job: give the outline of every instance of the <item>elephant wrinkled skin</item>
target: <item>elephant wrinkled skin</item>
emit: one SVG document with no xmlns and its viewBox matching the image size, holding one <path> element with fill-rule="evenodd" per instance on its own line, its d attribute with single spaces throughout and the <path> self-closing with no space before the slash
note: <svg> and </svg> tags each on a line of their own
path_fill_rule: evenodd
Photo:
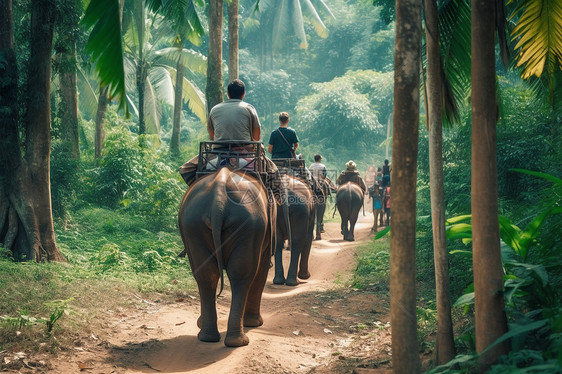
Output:
<svg viewBox="0 0 562 374">
<path fill-rule="evenodd" d="M 282 206 L 277 209 L 277 230 L 275 250 L 275 276 L 273 280 L 273 284 L 285 284 L 289 286 L 294 286 L 298 285 L 297 274 L 298 267 L 298 278 L 307 279 L 311 276 L 308 269 L 308 264 L 313 236 L 315 205 L 315 198 L 311 190 L 308 185 L 298 178 L 285 174 L 281 178 L 282 190 Z M 289 248 L 291 252 L 290 261 L 286 279 L 285 279 L 282 258 L 283 245 L 285 240 L 289 240 Z"/>
<path fill-rule="evenodd" d="M 364 195 L 363 191 L 359 185 L 353 182 L 347 182 L 338 187 L 336 194 L 336 205 L 341 217 L 341 230 L 344 240 L 350 241 L 354 241 L 354 228 L 358 218 L 359 211 L 363 205 Z"/>
<path fill-rule="evenodd" d="M 261 300 L 271 259 L 272 233 L 275 227 L 276 205 L 268 203 L 267 192 L 259 180 L 242 172 L 223 168 L 216 173 L 206 176 L 191 186 L 184 197 L 179 210 L 179 226 L 181 235 L 199 291 L 201 303 L 201 314 L 198 320 L 200 330 L 198 337 L 200 341 L 215 342 L 220 341 L 220 336 L 217 326 L 216 295 L 219 278 L 222 292 L 224 281 L 222 269 L 226 270 L 232 290 L 232 299 L 226 336 L 223 344 L 229 346 L 241 346 L 249 344 L 249 340 L 241 325 L 252 327 L 260 326 L 264 323 L 260 313 Z"/>
</svg>

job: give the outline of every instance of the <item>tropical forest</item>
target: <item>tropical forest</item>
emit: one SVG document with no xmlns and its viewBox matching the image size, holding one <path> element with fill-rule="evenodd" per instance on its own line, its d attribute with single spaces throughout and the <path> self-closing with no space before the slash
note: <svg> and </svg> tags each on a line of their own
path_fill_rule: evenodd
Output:
<svg viewBox="0 0 562 374">
<path fill-rule="evenodd" d="M 10 373 L 249 373 L 302 374 L 355 373 L 562 373 L 562 1 L 551 0 L 0 0 L 0 371 Z"/>
</svg>

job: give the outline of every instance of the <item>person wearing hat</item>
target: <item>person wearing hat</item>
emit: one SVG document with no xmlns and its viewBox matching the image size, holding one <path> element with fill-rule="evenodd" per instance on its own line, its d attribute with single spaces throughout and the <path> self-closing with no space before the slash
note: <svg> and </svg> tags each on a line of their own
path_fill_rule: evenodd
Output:
<svg viewBox="0 0 562 374">
<path fill-rule="evenodd" d="M 342 171 L 335 182 L 340 185 L 350 181 L 355 183 L 360 186 L 365 194 L 367 190 L 365 183 L 357 171 L 356 163 L 352 159 L 346 163 L 346 170 Z"/>
</svg>

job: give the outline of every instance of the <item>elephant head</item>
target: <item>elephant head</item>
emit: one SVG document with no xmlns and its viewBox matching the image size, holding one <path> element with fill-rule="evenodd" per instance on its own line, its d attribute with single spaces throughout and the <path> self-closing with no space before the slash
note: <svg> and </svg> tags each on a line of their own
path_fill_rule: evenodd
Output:
<svg viewBox="0 0 562 374">
<path fill-rule="evenodd" d="M 232 299 L 225 342 L 226 346 L 241 346 L 249 344 L 249 340 L 243 330 L 242 325 L 255 327 L 264 324 L 260 312 L 261 299 L 266 280 L 272 253 L 272 234 L 275 228 L 276 206 L 271 203 L 266 190 L 260 180 L 242 172 L 222 168 L 218 172 L 204 177 L 191 186 L 183 198 L 179 212 L 179 226 L 182 240 L 190 262 L 192 272 L 198 285 L 201 303 L 201 314 L 197 323 L 201 330 L 198 335 L 199 340 L 213 342 L 220 341 L 220 335 L 217 328 L 216 293 L 219 278 L 221 282 L 221 292 L 224 284 L 223 270 L 227 271 L 232 291 Z"/>
</svg>

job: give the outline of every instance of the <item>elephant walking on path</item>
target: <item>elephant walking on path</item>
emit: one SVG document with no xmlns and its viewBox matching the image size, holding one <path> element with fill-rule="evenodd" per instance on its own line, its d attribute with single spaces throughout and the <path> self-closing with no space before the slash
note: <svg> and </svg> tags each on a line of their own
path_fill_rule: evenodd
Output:
<svg viewBox="0 0 562 374">
<path fill-rule="evenodd" d="M 266 189 L 258 179 L 239 171 L 232 171 L 226 167 L 201 179 L 192 185 L 183 198 L 179 212 L 179 226 L 181 235 L 199 291 L 201 304 L 201 314 L 198 320 L 199 331 L 198 340 L 216 343 L 221 338 L 217 326 L 216 296 L 217 286 L 220 278 L 221 284 L 219 295 L 224 285 L 223 269 L 227 272 L 232 291 L 232 300 L 224 344 L 233 347 L 247 345 L 249 340 L 242 326 L 257 327 L 264 323 L 259 309 L 272 255 L 272 235 L 275 228 L 276 205 L 270 203 Z"/>
<path fill-rule="evenodd" d="M 275 284 L 285 284 L 289 286 L 298 286 L 297 273 L 298 268 L 298 278 L 307 279 L 311 276 L 308 269 L 308 263 L 313 236 L 315 208 L 315 197 L 307 184 L 298 178 L 284 173 L 281 180 L 282 186 L 282 206 L 277 209 L 277 230 L 275 250 L 275 276 L 273 282 Z M 291 252 L 290 261 L 286 279 L 282 261 L 282 255 L 283 245 L 285 240 L 289 240 L 289 248 Z"/>
<path fill-rule="evenodd" d="M 341 231 L 344 240 L 350 241 L 354 241 L 354 230 L 360 210 L 363 205 L 364 197 L 364 191 L 359 185 L 353 182 L 347 182 L 341 185 L 340 185 L 336 193 L 336 205 L 341 217 Z"/>
</svg>

